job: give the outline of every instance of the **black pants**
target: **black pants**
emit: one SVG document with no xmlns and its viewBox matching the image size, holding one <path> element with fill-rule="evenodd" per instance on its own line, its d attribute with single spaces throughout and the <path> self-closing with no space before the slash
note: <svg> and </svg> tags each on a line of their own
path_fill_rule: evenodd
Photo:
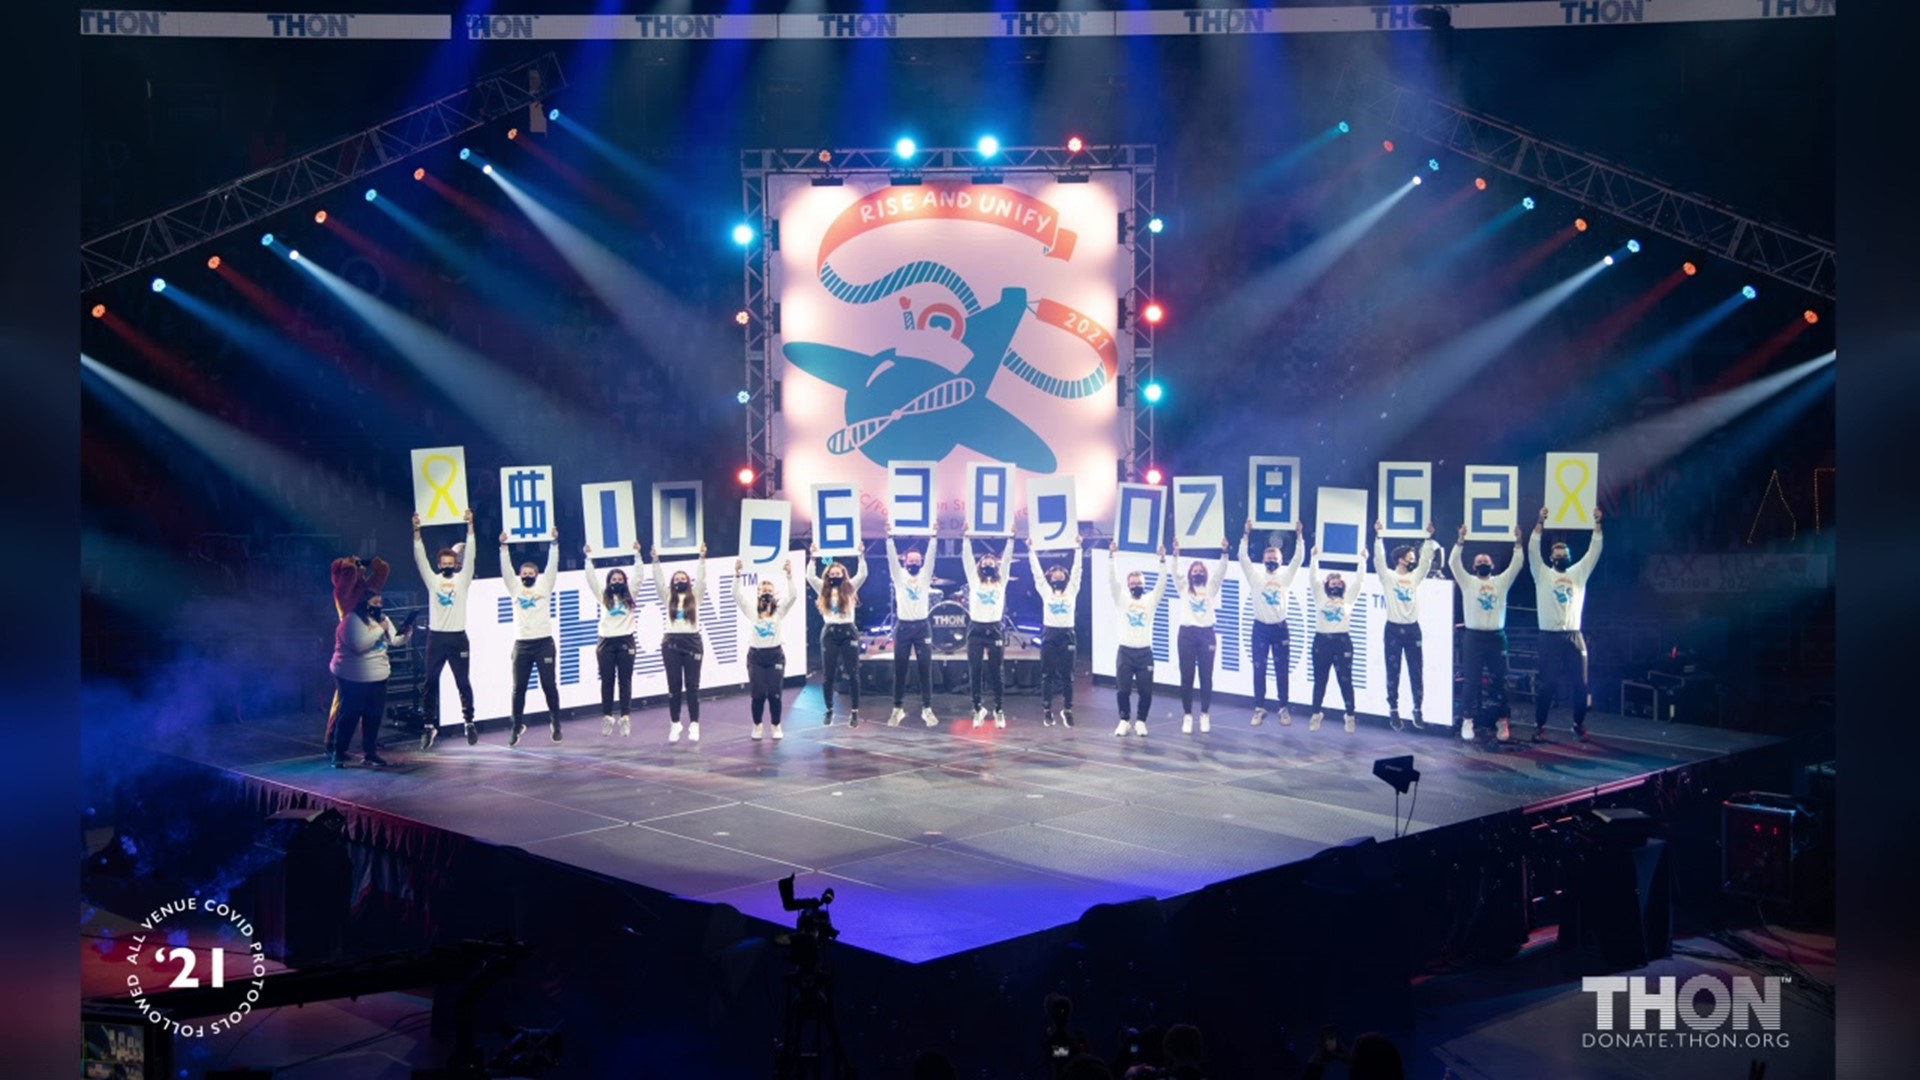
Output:
<svg viewBox="0 0 1920 1080">
<path fill-rule="evenodd" d="M 627 716 L 630 711 L 632 676 L 635 660 L 635 645 L 632 636 L 618 638 L 601 638 L 596 648 L 603 715 L 610 716 L 616 715 Z M 616 683 L 618 691 L 619 713 L 613 712 Z"/>
<path fill-rule="evenodd" d="M 1319 632 L 1315 634 L 1312 649 L 1313 675 L 1313 710 L 1321 711 L 1326 691 L 1329 672 L 1333 673 L 1337 678 L 1347 713 L 1355 712 L 1353 678 L 1353 647 L 1350 633 L 1344 631 L 1333 633 Z"/>
<path fill-rule="evenodd" d="M 668 633 L 662 639 L 662 656 L 669 690 L 669 714 L 671 722 L 679 722 L 684 702 L 689 722 L 698 723 L 700 716 L 699 693 L 704 651 L 703 640 L 698 633 Z"/>
<path fill-rule="evenodd" d="M 1193 689 L 1197 675 L 1200 690 L 1200 713 L 1210 713 L 1214 660 L 1217 647 L 1217 634 L 1213 627 L 1184 626 L 1179 629 L 1177 639 L 1177 653 L 1181 683 L 1181 699 L 1184 713 L 1193 713 Z"/>
<path fill-rule="evenodd" d="M 470 724 L 474 716 L 474 699 L 470 676 L 470 648 L 468 636 L 464 631 L 430 632 L 425 646 L 426 670 L 422 705 L 426 724 L 436 728 L 441 720 L 439 708 L 440 677 L 443 666 L 451 666 L 461 704 L 463 720 Z"/>
<path fill-rule="evenodd" d="M 821 638 L 823 669 L 822 687 L 825 707 L 830 716 L 833 711 L 839 674 L 844 667 L 849 683 L 850 709 L 857 710 L 860 704 L 860 684 L 858 670 L 860 648 L 856 628 L 851 624 L 828 624 L 823 627 Z"/>
<path fill-rule="evenodd" d="M 1587 648 L 1581 631 L 1543 632 L 1539 635 L 1540 682 L 1536 694 L 1536 728 L 1542 730 L 1546 728 L 1552 706 L 1563 702 L 1572 706 L 1574 731 L 1583 732 L 1589 704 L 1588 666 Z"/>
<path fill-rule="evenodd" d="M 1422 707 L 1424 686 L 1422 633 L 1419 623 L 1399 623 L 1388 621 L 1384 627 L 1383 638 L 1385 656 L 1387 697 L 1390 708 L 1397 711 L 1398 706 L 1402 659 L 1406 662 L 1412 697 L 1412 707 L 1417 713 Z"/>
<path fill-rule="evenodd" d="M 540 683 L 551 721 L 556 726 L 559 722 L 558 677 L 556 667 L 557 650 L 552 638 L 516 641 L 512 656 L 513 688 L 511 706 L 512 725 L 516 729 L 524 726 L 523 714 L 529 677 L 538 663 Z"/>
<path fill-rule="evenodd" d="M 994 710 L 999 711 L 1003 705 L 1003 677 L 1004 641 L 1002 627 L 996 623 L 972 622 L 970 626 L 967 642 L 967 653 L 970 689 L 973 707 L 977 709 L 983 705 L 983 691 L 991 685 Z"/>
<path fill-rule="evenodd" d="M 1493 702 L 1497 709 L 1497 718 L 1506 719 L 1510 717 L 1507 693 L 1508 665 L 1508 645 L 1505 630 L 1477 630 L 1467 629 L 1462 631 L 1461 670 L 1463 685 L 1459 712 L 1462 718 L 1478 720 L 1482 707 L 1482 673 L 1490 675 Z"/>
<path fill-rule="evenodd" d="M 336 677 L 338 708 L 330 718 L 326 738 L 327 751 L 334 757 L 344 757 L 350 748 L 356 728 L 362 729 L 362 753 L 376 753 L 379 729 L 385 712 L 387 684 L 385 680 L 373 682 L 359 682 Z"/>
<path fill-rule="evenodd" d="M 1051 711 L 1056 689 L 1060 692 L 1064 708 L 1071 709 L 1073 705 L 1073 683 L 1074 651 L 1076 642 L 1074 629 L 1069 627 L 1044 627 L 1041 654 L 1041 672 L 1043 709 Z"/>
<path fill-rule="evenodd" d="M 1148 718 L 1153 694 L 1155 658 L 1151 648 L 1143 646 L 1134 647 L 1122 646 L 1118 648 L 1116 662 L 1116 683 L 1119 718 L 1125 720 L 1136 717 L 1143 721 Z M 1129 709 L 1129 694 L 1137 690 L 1137 711 Z"/>
<path fill-rule="evenodd" d="M 1270 623 L 1256 621 L 1253 625 L 1251 641 L 1255 705 L 1256 709 L 1264 708 L 1267 670 L 1270 658 L 1274 669 L 1277 694 L 1277 707 L 1285 709 L 1290 699 L 1290 627 L 1285 621 Z"/>
<path fill-rule="evenodd" d="M 763 722 L 763 716 L 770 714 L 771 724 L 778 726 L 781 721 L 785 655 L 782 646 L 749 648 L 747 659 L 752 717 L 754 723 L 758 725 Z"/>
<path fill-rule="evenodd" d="M 902 707 L 904 702 L 909 664 L 917 666 L 921 701 L 924 708 L 931 708 L 931 664 L 930 621 L 926 619 L 901 621 L 897 623 L 894 636 L 893 670 L 893 705 L 897 708 Z"/>
</svg>

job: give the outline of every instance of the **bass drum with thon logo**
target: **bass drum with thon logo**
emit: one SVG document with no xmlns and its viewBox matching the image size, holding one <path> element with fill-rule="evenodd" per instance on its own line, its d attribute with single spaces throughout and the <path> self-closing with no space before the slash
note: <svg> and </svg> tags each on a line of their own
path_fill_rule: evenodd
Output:
<svg viewBox="0 0 1920 1080">
<path fill-rule="evenodd" d="M 970 627 L 970 621 L 966 605 L 959 600 L 946 600 L 931 607 L 929 611 L 930 633 L 932 648 L 935 653 L 948 654 L 964 651 Z"/>
</svg>

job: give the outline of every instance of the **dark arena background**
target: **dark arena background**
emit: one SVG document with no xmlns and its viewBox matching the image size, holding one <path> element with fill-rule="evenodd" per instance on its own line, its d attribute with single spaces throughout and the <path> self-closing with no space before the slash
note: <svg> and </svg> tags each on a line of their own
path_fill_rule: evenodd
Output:
<svg viewBox="0 0 1920 1080">
<path fill-rule="evenodd" d="M 1831 0 L 1606 0 L 1271 7 L 606 3 L 339 12 L 82 11 L 84 821 L 84 1077 L 1708 1077 L 1832 1076 L 1835 510 L 1834 6 Z M 348 691 L 382 722 L 327 745 L 337 639 L 377 625 L 352 607 L 369 590 L 401 628 Z M 699 704 L 668 698 L 677 649 L 651 564 L 692 571 L 704 543 Z M 1027 547 L 1064 566 L 1078 536 L 1069 726 L 1042 671 L 1062 655 Z M 904 717 L 889 717 L 908 586 L 930 601 L 930 715 L 911 665 Z M 1497 674 L 1482 675 L 1495 587 L 1447 567 L 1454 553 L 1515 568 Z M 753 641 L 784 644 L 784 719 L 762 730 L 747 687 Z M 803 576 L 849 563 L 867 570 L 845 644 Z M 451 637 L 448 588 L 462 597 L 475 724 L 430 650 Z M 1116 648 L 1150 638 L 1152 708 L 1116 702 Z M 1262 601 L 1283 611 L 1282 699 L 1253 681 Z M 551 642 L 558 662 L 534 663 L 525 733 L 508 718 L 516 638 Z M 632 706 L 601 706 L 602 636 L 636 648 Z M 1380 521 L 1386 551 L 1438 541 L 1425 582 L 1365 563 Z M 765 580 L 799 603 L 760 625 L 734 603 Z M 633 575 L 631 597 L 607 598 L 583 573 L 586 550 Z M 928 565 L 899 587 L 887 563 L 888 522 Z M 1344 598 L 1284 566 L 1302 550 L 1348 577 Z M 1130 622 L 1112 567 L 1146 573 L 1145 622 Z M 1201 689 L 1184 704 L 1181 657 L 1206 638 Z M 1339 641 L 1352 651 L 1350 689 L 1318 662 Z M 1012 533 L 998 581 L 968 578 Z"/>
</svg>

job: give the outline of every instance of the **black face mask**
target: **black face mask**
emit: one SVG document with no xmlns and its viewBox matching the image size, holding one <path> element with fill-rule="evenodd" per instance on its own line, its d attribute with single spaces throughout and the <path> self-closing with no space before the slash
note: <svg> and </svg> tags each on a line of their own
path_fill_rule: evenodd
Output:
<svg viewBox="0 0 1920 1080">
<path fill-rule="evenodd" d="M 1474 568 L 1474 574 L 1482 578 L 1488 578 L 1492 576 L 1493 572 L 1493 567 L 1489 564 L 1476 564 Z"/>
<path fill-rule="evenodd" d="M 1049 578 L 1049 582 L 1056 591 L 1064 591 L 1068 582 L 1067 576 L 1054 576 Z"/>
<path fill-rule="evenodd" d="M 983 580 L 991 581 L 997 579 L 997 566 L 991 565 L 982 565 L 979 570 L 979 574 Z"/>
<path fill-rule="evenodd" d="M 367 619 L 372 622 L 379 622 L 384 616 L 383 608 L 379 606 L 373 606 L 363 609 L 364 614 Z"/>
<path fill-rule="evenodd" d="M 672 583 L 672 591 L 676 593 L 684 593 L 689 591 L 690 587 L 690 582 L 686 581 L 676 581 Z"/>
<path fill-rule="evenodd" d="M 837 588 L 844 584 L 845 580 L 844 576 L 834 575 L 825 579 L 830 586 Z"/>
<path fill-rule="evenodd" d="M 1205 586 L 1207 582 L 1207 575 L 1203 574 L 1190 575 L 1190 583 L 1196 588 Z"/>
<path fill-rule="evenodd" d="M 776 607 L 776 598 L 770 594 L 763 594 L 759 596 L 758 605 L 759 610 L 763 613 L 771 613 Z"/>
<path fill-rule="evenodd" d="M 608 587 L 610 592 L 615 596 L 626 597 L 629 593 L 627 584 L 622 581 L 610 583 Z"/>
<path fill-rule="evenodd" d="M 522 575 L 520 579 L 525 587 L 530 588 L 534 586 L 537 580 L 537 576 L 529 575 Z"/>
<path fill-rule="evenodd" d="M 1142 597 L 1146 591 L 1144 585 L 1129 585 L 1129 591 L 1133 598 L 1137 599 Z"/>
<path fill-rule="evenodd" d="M 1280 567 L 1280 562 L 1276 559 L 1269 559 L 1264 562 L 1265 569 L 1270 572 L 1276 571 Z"/>
<path fill-rule="evenodd" d="M 1329 597 L 1336 598 L 1344 597 L 1345 587 L 1344 583 L 1331 583 L 1326 586 L 1326 591 Z"/>
<path fill-rule="evenodd" d="M 1557 570 L 1564 570 L 1567 566 L 1569 561 L 1566 555 L 1563 554 L 1554 556 L 1550 560 L 1550 565 Z"/>
<path fill-rule="evenodd" d="M 438 571 L 441 576 L 449 579 L 455 576 L 458 571 L 458 567 L 440 567 Z"/>
<path fill-rule="evenodd" d="M 921 564 L 917 563 L 905 563 L 905 571 L 910 575 L 915 575 L 921 570 Z"/>
</svg>

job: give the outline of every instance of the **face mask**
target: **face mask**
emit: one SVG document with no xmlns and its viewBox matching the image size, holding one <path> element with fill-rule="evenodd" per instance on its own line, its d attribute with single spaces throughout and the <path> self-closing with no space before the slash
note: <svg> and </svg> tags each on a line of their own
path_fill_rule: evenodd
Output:
<svg viewBox="0 0 1920 1080">
<path fill-rule="evenodd" d="M 1486 578 L 1491 577 L 1493 572 L 1493 567 L 1489 564 L 1476 564 L 1474 568 L 1474 572 L 1478 577 Z"/>
<path fill-rule="evenodd" d="M 915 575 L 921 570 L 921 564 L 911 562 L 905 564 L 906 572 L 910 575 Z"/>
<path fill-rule="evenodd" d="M 690 582 L 684 581 L 676 581 L 672 583 L 672 591 L 676 593 L 684 593 L 690 590 Z"/>
<path fill-rule="evenodd" d="M 535 584 L 538 578 L 533 575 L 522 575 L 520 579 L 525 587 L 532 588 Z"/>
<path fill-rule="evenodd" d="M 366 609 L 366 616 L 370 621 L 377 622 L 381 620 L 384 616 L 383 608 L 379 606 L 373 606 Z"/>
<path fill-rule="evenodd" d="M 983 580 L 994 580 L 997 576 L 997 566 L 990 564 L 985 564 L 980 567 L 979 573 Z"/>
<path fill-rule="evenodd" d="M 457 574 L 457 567 L 441 567 L 438 572 L 442 577 L 450 579 Z"/>
<path fill-rule="evenodd" d="M 1553 568 L 1564 570 L 1567 566 L 1569 560 L 1565 554 L 1561 554 L 1551 557 L 1550 564 Z"/>
<path fill-rule="evenodd" d="M 1190 575 L 1190 583 L 1197 587 L 1206 585 L 1207 580 L 1207 575 L 1203 573 Z"/>
<path fill-rule="evenodd" d="M 836 588 L 843 584 L 845 580 L 844 576 L 834 575 L 826 579 L 828 584 Z"/>
<path fill-rule="evenodd" d="M 1270 572 L 1276 571 L 1280 567 L 1280 562 L 1276 559 L 1267 559 L 1264 563 L 1265 569 Z"/>
<path fill-rule="evenodd" d="M 628 588 L 626 582 L 622 581 L 609 582 L 609 590 L 614 594 L 623 596 L 628 594 Z"/>
<path fill-rule="evenodd" d="M 1129 591 L 1133 598 L 1137 599 L 1143 597 L 1145 590 L 1144 585 L 1129 585 Z"/>
<path fill-rule="evenodd" d="M 1067 577 L 1056 575 L 1050 577 L 1049 581 L 1053 588 L 1057 590 L 1064 590 L 1067 584 Z"/>
<path fill-rule="evenodd" d="M 760 594 L 758 605 L 761 612 L 771 612 L 776 606 L 776 598 L 771 594 Z"/>
<path fill-rule="evenodd" d="M 1344 583 L 1329 583 L 1326 587 L 1326 591 L 1329 597 L 1338 598 L 1344 596 L 1345 588 Z"/>
</svg>

